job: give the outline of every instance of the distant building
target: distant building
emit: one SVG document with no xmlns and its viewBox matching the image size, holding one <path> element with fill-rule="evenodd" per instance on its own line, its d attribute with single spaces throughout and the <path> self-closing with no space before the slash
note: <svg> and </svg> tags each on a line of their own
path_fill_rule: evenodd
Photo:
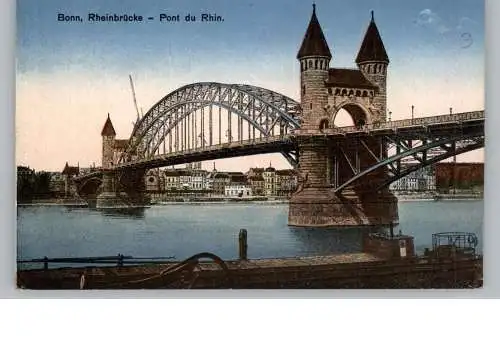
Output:
<svg viewBox="0 0 500 338">
<path fill-rule="evenodd" d="M 62 175 L 64 176 L 64 182 L 65 186 L 64 193 L 67 198 L 69 196 L 73 196 L 77 195 L 76 187 L 72 182 L 72 178 L 79 175 L 80 174 L 80 170 L 79 166 L 70 166 L 67 161 L 62 171 Z"/>
<path fill-rule="evenodd" d="M 390 190 L 397 192 L 421 192 L 436 191 L 436 185 L 434 171 L 431 166 L 427 166 L 410 173 L 407 175 L 394 182 L 390 186 Z"/>
<path fill-rule="evenodd" d="M 189 190 L 191 189 L 192 179 L 191 173 L 189 170 L 185 169 L 178 169 L 179 177 L 179 189 L 182 190 Z"/>
<path fill-rule="evenodd" d="M 212 190 L 215 195 L 224 195 L 225 193 L 225 187 L 229 185 L 231 181 L 231 180 L 230 176 L 226 173 L 222 172 L 217 172 L 213 177 L 213 188 Z"/>
<path fill-rule="evenodd" d="M 192 170 L 191 171 L 191 177 L 192 177 L 190 186 L 191 190 L 199 191 L 204 190 L 205 190 L 206 186 L 207 171 L 206 170 L 198 169 L 194 169 Z"/>
<path fill-rule="evenodd" d="M 180 186 L 179 172 L 177 170 L 173 169 L 165 169 L 163 172 L 164 179 L 165 185 L 165 190 L 168 191 L 174 191 L 179 190 Z"/>
<path fill-rule="evenodd" d="M 289 196 L 297 189 L 298 181 L 298 174 L 296 170 L 290 169 L 286 169 L 282 170 L 277 170 L 275 176 L 276 196 Z"/>
<path fill-rule="evenodd" d="M 230 197 L 247 197 L 252 196 L 252 188 L 248 185 L 243 183 L 233 182 L 226 186 L 225 187 L 225 191 L 224 195 Z"/>
<path fill-rule="evenodd" d="M 214 188 L 214 178 L 217 173 L 217 171 L 215 167 L 215 163 L 212 171 L 208 173 L 207 174 L 205 180 L 205 190 L 208 191 L 213 192 Z"/>
<path fill-rule="evenodd" d="M 17 176 L 18 180 L 21 178 L 25 178 L 27 179 L 32 178 L 35 172 L 35 170 L 28 167 L 22 166 L 17 166 Z"/>
<path fill-rule="evenodd" d="M 64 175 L 60 172 L 50 172 L 50 180 L 49 187 L 50 191 L 54 197 L 61 197 L 65 195 L 66 189 L 66 176 Z"/>
<path fill-rule="evenodd" d="M 482 188 L 484 184 L 484 163 L 465 163 L 457 162 L 459 163 L 447 162 L 441 162 L 434 164 L 436 186 L 439 191 L 448 191 L 452 189 L 463 189 Z"/>
<path fill-rule="evenodd" d="M 264 183 L 264 194 L 268 196 L 276 196 L 276 170 L 270 165 L 266 168 L 263 173 Z"/>
</svg>

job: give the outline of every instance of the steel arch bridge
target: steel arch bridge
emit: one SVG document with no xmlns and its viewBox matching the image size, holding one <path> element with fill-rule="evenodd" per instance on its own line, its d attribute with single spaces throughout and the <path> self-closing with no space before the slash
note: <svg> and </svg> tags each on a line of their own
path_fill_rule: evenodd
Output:
<svg viewBox="0 0 500 338">
<path fill-rule="evenodd" d="M 119 174 L 131 170 L 142 170 L 199 161 L 267 153 L 282 153 L 295 168 L 299 162 L 299 151 L 296 136 L 309 133 L 300 129 L 300 105 L 291 98 L 267 89 L 248 85 L 207 82 L 187 85 L 168 94 L 155 104 L 135 125 L 131 136 L 117 163 L 110 170 Z M 335 192 L 340 194 L 343 190 L 366 184 L 370 175 L 386 169 L 386 179 L 369 188 L 373 191 L 379 191 L 400 178 L 423 167 L 463 153 L 484 147 L 484 111 L 468 112 L 369 124 L 361 128 L 354 126 L 324 129 L 319 137 L 325 137 L 334 141 L 336 150 L 335 161 L 342 161 L 351 173 L 342 179 L 331 173 L 330 183 Z M 82 186 L 90 183 L 95 184 L 102 176 L 102 171 L 76 177 L 75 181 Z M 370 156 L 369 165 L 364 167 L 358 155 L 361 151 Z M 377 153 L 368 145 L 372 140 L 385 146 Z M 412 161 L 411 165 L 401 166 L 408 158 Z M 318 137 L 318 131 L 313 131 L 312 137 Z"/>
<path fill-rule="evenodd" d="M 187 156 L 190 152 L 202 150 L 215 150 L 230 146 L 239 145 L 247 150 L 239 152 L 235 149 L 231 149 L 242 155 L 253 154 L 249 147 L 262 147 L 257 153 L 277 151 L 276 147 L 264 148 L 275 140 L 282 139 L 292 131 L 300 127 L 298 116 L 300 108 L 299 103 L 288 97 L 270 90 L 250 85 L 203 82 L 184 86 L 168 94 L 155 104 L 135 125 L 126 149 L 120 156 L 117 167 L 122 167 L 138 161 L 142 162 L 171 154 Z M 292 165 L 296 164 L 295 153 L 283 148 L 282 152 Z"/>
</svg>

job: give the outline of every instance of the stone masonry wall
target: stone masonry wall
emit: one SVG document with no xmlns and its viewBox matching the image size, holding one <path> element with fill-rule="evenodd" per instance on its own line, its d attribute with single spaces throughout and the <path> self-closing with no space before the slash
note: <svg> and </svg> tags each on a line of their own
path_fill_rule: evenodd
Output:
<svg viewBox="0 0 500 338">
<path fill-rule="evenodd" d="M 113 162 L 114 158 L 114 152 L 113 148 L 115 137 L 113 136 L 103 136 L 102 145 L 102 168 L 105 169 L 109 169 L 111 166 L 111 162 Z"/>
<path fill-rule="evenodd" d="M 386 122 L 387 96 L 386 88 L 387 74 L 387 70 L 388 64 L 384 62 L 367 62 L 359 65 L 360 69 L 363 73 L 370 81 L 378 86 L 378 91 L 376 91 L 373 101 L 373 105 L 376 110 L 372 116 L 372 122 Z"/>
<path fill-rule="evenodd" d="M 323 69 L 308 68 L 301 72 L 301 98 L 302 116 L 303 120 L 301 128 L 306 129 L 319 129 L 319 121 L 323 118 L 328 118 L 328 115 L 324 108 L 328 103 L 328 92 L 325 83 L 328 77 L 328 63 L 326 58 L 310 58 L 303 61 L 309 65 L 309 61 L 314 66 L 316 61 L 323 61 Z"/>
</svg>

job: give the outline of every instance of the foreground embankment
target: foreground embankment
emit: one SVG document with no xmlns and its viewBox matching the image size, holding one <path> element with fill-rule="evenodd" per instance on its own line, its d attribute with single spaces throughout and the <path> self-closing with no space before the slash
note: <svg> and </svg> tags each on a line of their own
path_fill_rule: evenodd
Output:
<svg viewBox="0 0 500 338">
<path fill-rule="evenodd" d="M 423 256 L 415 256 L 412 237 L 406 236 L 387 237 L 367 236 L 363 244 L 363 252 L 357 253 L 287 258 L 253 259 L 241 259 L 225 261 L 210 253 L 201 253 L 181 262 L 173 262 L 165 264 L 146 264 L 131 266 L 68 268 L 32 270 L 22 270 L 18 272 L 18 287 L 30 289 L 166 289 L 189 288 L 214 289 L 221 288 L 248 289 L 293 288 L 459 288 L 481 287 L 482 283 L 482 257 L 470 252 L 461 252 L 449 246 L 441 247 Z"/>
</svg>

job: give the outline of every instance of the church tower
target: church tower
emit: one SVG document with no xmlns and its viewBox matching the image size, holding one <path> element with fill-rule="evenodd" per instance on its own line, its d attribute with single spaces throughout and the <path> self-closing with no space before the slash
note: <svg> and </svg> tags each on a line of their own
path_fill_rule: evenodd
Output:
<svg viewBox="0 0 500 338">
<path fill-rule="evenodd" d="M 331 53 L 316 15 L 315 5 L 313 3 L 313 12 L 307 29 L 297 56 L 300 63 L 301 77 L 300 85 L 301 85 L 302 128 L 307 129 L 311 128 L 318 129 L 320 120 L 328 117 L 324 109 L 328 103 L 328 93 L 324 83 L 328 78 L 329 63 L 332 57 Z"/>
<path fill-rule="evenodd" d="M 387 76 L 387 70 L 389 62 L 389 59 L 374 19 L 374 14 L 372 10 L 371 15 L 371 19 L 359 51 L 355 61 L 364 76 L 379 88 L 378 89 L 373 100 L 373 105 L 377 111 L 372 112 L 372 122 L 386 122 L 387 96 L 386 88 Z"/>
<path fill-rule="evenodd" d="M 101 133 L 102 139 L 102 168 L 107 169 L 111 168 L 114 164 L 113 162 L 114 158 L 114 146 L 116 134 L 112 123 L 110 119 L 109 112 L 108 116 Z"/>
</svg>

